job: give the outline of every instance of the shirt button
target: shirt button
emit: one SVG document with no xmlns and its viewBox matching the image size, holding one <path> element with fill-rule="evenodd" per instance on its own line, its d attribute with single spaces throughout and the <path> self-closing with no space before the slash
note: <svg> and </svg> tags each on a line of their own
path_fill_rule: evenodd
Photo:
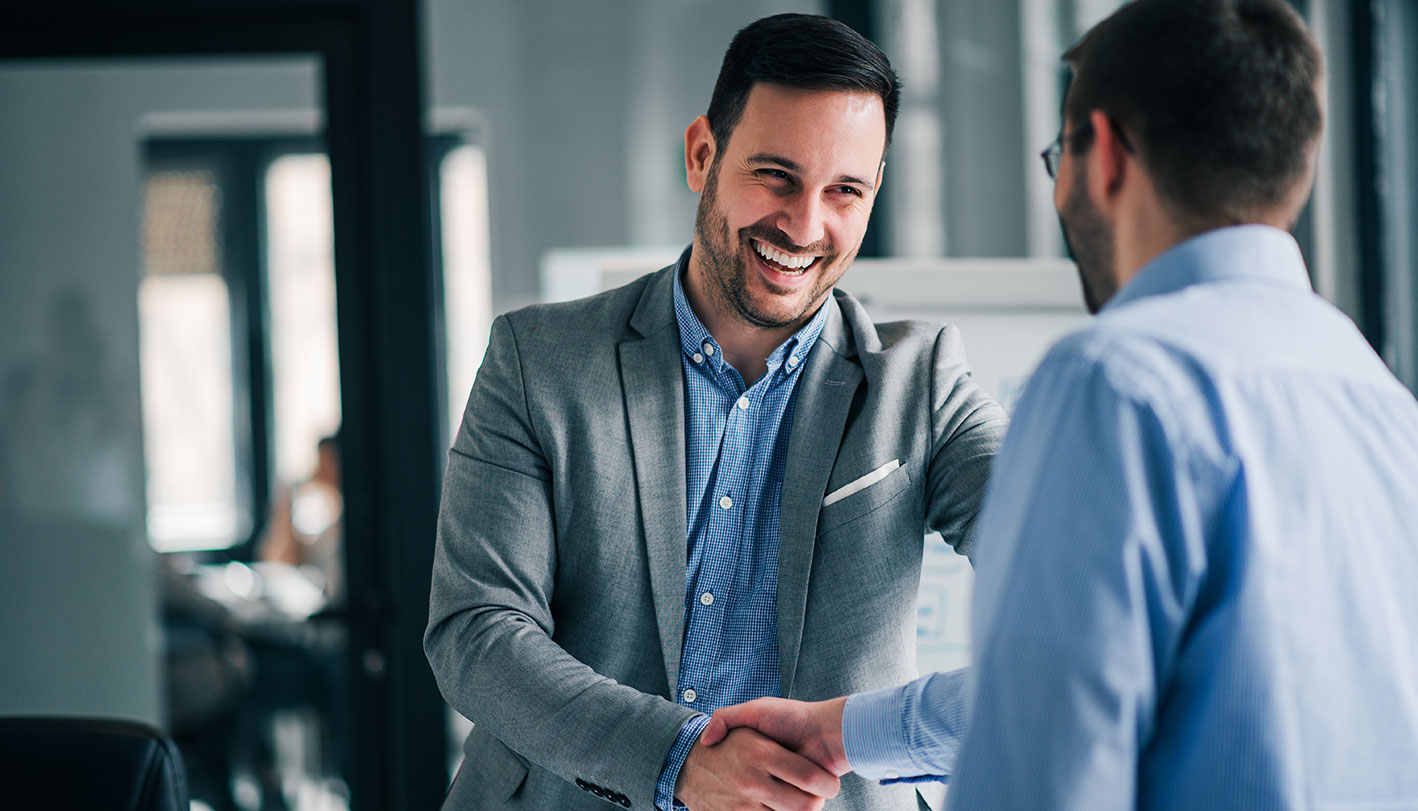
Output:
<svg viewBox="0 0 1418 811">
<path fill-rule="evenodd" d="M 900 776 L 898 772 L 894 771 L 888 771 L 883 774 L 886 779 L 893 780 L 898 779 Z"/>
<path fill-rule="evenodd" d="M 790 367 L 795 367 L 799 362 L 798 356 L 790 356 L 787 362 Z"/>
<path fill-rule="evenodd" d="M 696 353 L 691 357 L 696 364 L 704 362 L 704 357 L 701 353 Z"/>
<path fill-rule="evenodd" d="M 712 593 L 707 591 L 700 595 L 699 599 L 702 605 L 709 606 L 713 604 L 714 600 Z"/>
<path fill-rule="evenodd" d="M 695 702 L 697 698 L 697 694 L 695 690 L 690 688 L 683 691 L 682 697 L 685 703 L 691 703 Z"/>
<path fill-rule="evenodd" d="M 731 508 L 733 503 L 732 499 L 726 495 L 719 500 L 719 504 L 723 510 L 727 510 Z"/>
<path fill-rule="evenodd" d="M 750 404 L 750 400 L 745 396 L 741 396 L 738 400 L 736 404 L 740 409 L 747 409 Z"/>
<path fill-rule="evenodd" d="M 715 351 L 714 347 L 710 342 L 705 342 L 703 345 L 704 353 L 707 355 L 712 356 Z"/>
</svg>

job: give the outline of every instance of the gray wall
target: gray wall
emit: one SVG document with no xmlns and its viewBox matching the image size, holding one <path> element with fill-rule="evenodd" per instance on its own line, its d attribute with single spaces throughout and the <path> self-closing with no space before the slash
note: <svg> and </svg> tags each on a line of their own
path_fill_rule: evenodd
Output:
<svg viewBox="0 0 1418 811">
<path fill-rule="evenodd" d="M 0 247 L 0 392 L 12 393 L 0 413 L 5 458 L 0 550 L 0 713 L 117 714 L 160 722 L 162 680 L 154 555 L 146 545 L 139 401 L 137 295 L 141 272 L 139 123 L 150 112 L 313 107 L 317 76 L 309 63 L 286 61 L 106 62 L 81 67 L 8 63 L 0 68 Z"/>
</svg>

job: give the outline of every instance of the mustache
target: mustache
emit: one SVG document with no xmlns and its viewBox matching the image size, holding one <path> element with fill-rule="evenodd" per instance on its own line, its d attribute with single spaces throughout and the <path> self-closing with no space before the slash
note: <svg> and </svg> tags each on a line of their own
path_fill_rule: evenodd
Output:
<svg viewBox="0 0 1418 811">
<path fill-rule="evenodd" d="M 827 257 L 834 254 L 831 243 L 826 240 L 820 240 L 809 245 L 801 246 L 796 244 L 779 229 L 761 224 L 754 224 L 739 229 L 740 236 L 744 238 L 755 238 L 782 252 L 797 255 L 809 254 Z"/>
</svg>

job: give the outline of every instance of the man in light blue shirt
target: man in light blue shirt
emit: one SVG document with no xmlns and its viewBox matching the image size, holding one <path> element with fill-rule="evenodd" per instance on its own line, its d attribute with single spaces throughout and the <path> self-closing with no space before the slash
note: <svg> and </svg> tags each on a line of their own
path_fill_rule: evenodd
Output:
<svg viewBox="0 0 1418 811">
<path fill-rule="evenodd" d="M 1290 227 L 1308 195 L 1320 129 L 1320 56 L 1298 16 L 1281 0 L 1138 0 L 1101 23 L 1064 57 L 1075 70 L 1060 137 L 1043 155 L 1095 322 L 1056 345 L 1035 373 L 1017 409 L 980 521 L 974 613 L 975 671 L 931 676 L 908 685 L 810 705 L 770 699 L 719 712 L 702 740 L 714 740 L 726 726 L 753 725 L 839 773 L 850 770 L 881 780 L 950 779 L 949 804 L 953 809 L 1418 809 L 1418 406 L 1343 315 L 1314 294 Z"/>
</svg>

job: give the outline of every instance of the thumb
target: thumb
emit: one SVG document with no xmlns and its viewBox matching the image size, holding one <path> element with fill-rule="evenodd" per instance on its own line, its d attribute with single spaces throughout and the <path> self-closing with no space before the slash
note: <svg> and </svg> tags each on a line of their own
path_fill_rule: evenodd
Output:
<svg viewBox="0 0 1418 811">
<path fill-rule="evenodd" d="M 730 730 L 739 727 L 754 727 L 757 715 L 755 710 L 757 702 L 748 702 L 736 705 L 718 709 L 713 714 L 709 724 L 701 736 L 700 740 L 705 746 L 710 746 L 725 738 Z"/>
<path fill-rule="evenodd" d="M 716 713 L 711 719 L 701 734 L 699 742 L 706 746 L 712 746 L 722 740 L 727 736 L 729 728 L 723 719 Z"/>
</svg>

